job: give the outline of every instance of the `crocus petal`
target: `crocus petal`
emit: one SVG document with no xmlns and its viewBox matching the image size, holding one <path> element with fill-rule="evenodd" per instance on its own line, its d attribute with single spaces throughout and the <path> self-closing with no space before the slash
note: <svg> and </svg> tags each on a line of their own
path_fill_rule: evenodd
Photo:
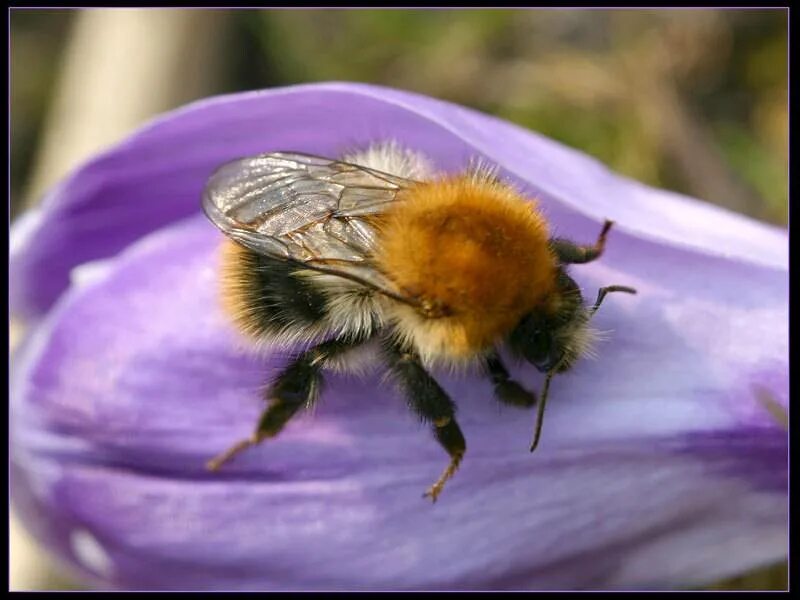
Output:
<svg viewBox="0 0 800 600">
<path fill-rule="evenodd" d="M 579 154 L 485 116 L 430 99 L 373 87 L 331 84 L 213 100 L 171 115 L 72 176 L 22 237 L 16 271 L 30 302 L 44 299 L 37 279 L 47 272 L 36 260 L 86 244 L 87 253 L 60 262 L 65 274 L 82 260 L 104 258 L 130 245 L 122 254 L 78 271 L 69 292 L 53 291 L 38 309 L 58 301 L 26 342 L 15 362 L 12 386 L 12 492 L 21 516 L 49 548 L 101 585 L 154 589 L 566 589 L 694 586 L 787 556 L 787 433 L 772 415 L 788 406 L 788 293 L 785 234 L 735 215 L 618 178 Z M 635 286 L 638 296 L 612 295 L 595 318 L 598 328 L 612 330 L 595 361 L 585 361 L 553 382 L 542 444 L 533 456 L 527 452 L 534 415 L 495 404 L 489 383 L 473 376 L 440 378 L 457 403 L 469 450 L 462 468 L 433 507 L 419 497 L 446 464 L 445 454 L 377 375 L 361 380 L 331 375 L 318 409 L 293 421 L 279 437 L 240 456 L 217 475 L 204 471 L 204 461 L 251 431 L 262 406 L 257 391 L 266 377 L 286 361 L 280 354 L 257 358 L 242 345 L 216 304 L 217 249 L 222 237 L 199 213 L 198 197 L 212 160 L 282 147 L 328 154 L 378 135 L 394 137 L 426 152 L 445 170 L 463 166 L 470 155 L 485 154 L 529 191 L 537 191 L 560 232 L 591 241 L 605 215 L 619 221 L 601 261 L 572 270 L 587 292 L 610 282 Z M 287 96 L 307 118 L 327 109 L 357 114 L 329 132 L 294 115 Z M 150 225 L 126 223 L 120 192 L 130 186 L 126 202 L 133 203 L 134 179 L 144 188 L 136 206 L 150 207 Z M 225 130 L 214 151 L 197 143 L 187 153 L 206 157 L 180 172 L 174 150 L 189 139 L 207 139 Z M 279 146 L 265 143 L 261 123 L 292 118 L 297 131 L 283 130 Z M 91 172 L 104 183 L 89 195 L 69 189 Z M 542 384 L 534 369 L 519 366 L 514 375 L 532 389 Z M 36 237 L 47 240 L 39 259 L 29 257 Z M 160 160 L 173 166 L 174 180 L 162 173 Z M 182 192 L 157 186 L 181 180 Z M 101 217 L 107 205 L 109 221 L 89 232 Z M 49 216 L 60 210 L 65 218 L 60 226 Z M 160 139 L 163 151 L 154 158 L 154 140 Z M 343 93 L 349 110 L 336 107 Z"/>
<path fill-rule="evenodd" d="M 70 269 L 83 262 L 111 256 L 150 231 L 196 213 L 199 194 L 210 171 L 227 160 L 267 151 L 290 150 L 334 156 L 379 139 L 392 138 L 431 155 L 443 170 L 461 168 L 470 156 L 481 155 L 496 163 L 527 190 L 539 196 L 554 220 L 573 212 L 599 220 L 610 217 L 620 223 L 619 229 L 642 237 L 782 268 L 788 263 L 786 242 L 776 229 L 672 193 L 655 190 L 616 175 L 592 159 L 552 141 L 480 113 L 422 96 L 364 84 L 326 83 L 221 97 L 199 102 L 160 118 L 126 141 L 79 170 L 45 199 L 40 221 L 14 244 L 11 264 L 13 279 L 12 308 L 27 317 L 41 316 L 68 286 Z M 591 227 L 575 225 L 574 234 L 592 235 Z"/>
</svg>

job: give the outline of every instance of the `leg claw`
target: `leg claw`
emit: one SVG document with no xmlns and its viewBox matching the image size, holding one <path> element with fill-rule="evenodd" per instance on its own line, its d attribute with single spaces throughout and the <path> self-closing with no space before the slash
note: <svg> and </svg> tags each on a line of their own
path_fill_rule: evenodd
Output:
<svg viewBox="0 0 800 600">
<path fill-rule="evenodd" d="M 434 486 L 429 489 L 423 494 L 423 498 L 431 498 L 432 503 L 436 503 L 438 496 L 441 491 L 441 487 L 436 487 Z"/>
<path fill-rule="evenodd" d="M 219 470 L 219 468 L 245 449 L 261 442 L 264 436 L 257 433 L 249 438 L 242 440 L 206 463 L 206 469 L 213 472 Z"/>
</svg>

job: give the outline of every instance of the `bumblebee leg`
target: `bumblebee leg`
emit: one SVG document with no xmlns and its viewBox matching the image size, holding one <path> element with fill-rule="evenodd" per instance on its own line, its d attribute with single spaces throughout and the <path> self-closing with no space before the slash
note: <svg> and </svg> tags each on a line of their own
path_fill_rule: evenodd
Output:
<svg viewBox="0 0 800 600">
<path fill-rule="evenodd" d="M 436 482 L 425 492 L 424 497 L 428 497 L 435 502 L 447 481 L 455 474 L 465 453 L 466 447 L 464 436 L 455 418 L 455 405 L 438 383 L 424 368 L 414 353 L 392 345 L 386 348 L 388 368 L 403 391 L 409 406 L 419 417 L 422 421 L 431 425 L 436 438 L 450 456 L 450 462 Z"/>
<path fill-rule="evenodd" d="M 435 483 L 422 496 L 431 498 L 432 502 L 436 501 L 445 484 L 456 472 L 464 455 L 466 448 L 464 436 L 455 418 L 452 417 L 446 420 L 435 422 L 435 435 L 440 444 L 443 446 L 450 456 L 450 462 Z"/>
<path fill-rule="evenodd" d="M 327 360 L 352 348 L 363 340 L 356 342 L 340 340 L 332 340 L 318 345 L 298 355 L 268 386 L 265 393 L 269 404 L 262 414 L 255 431 L 250 437 L 240 441 L 208 462 L 207 468 L 213 471 L 218 469 L 225 463 L 245 449 L 258 444 L 268 438 L 275 437 L 292 417 L 303 408 L 310 407 L 317 399 L 323 383 L 321 371 Z"/>
<path fill-rule="evenodd" d="M 529 408 L 536 404 L 536 395 L 532 392 L 528 391 L 515 381 L 511 379 L 508 371 L 496 352 L 492 352 L 486 359 L 486 369 L 490 379 L 493 384 L 496 397 L 503 403 L 519 407 Z"/>
<path fill-rule="evenodd" d="M 590 262 L 600 257 L 603 253 L 606 239 L 608 233 L 614 221 L 606 220 L 594 245 L 580 245 L 562 238 L 555 238 L 550 240 L 550 245 L 556 254 L 561 264 L 578 264 Z"/>
</svg>

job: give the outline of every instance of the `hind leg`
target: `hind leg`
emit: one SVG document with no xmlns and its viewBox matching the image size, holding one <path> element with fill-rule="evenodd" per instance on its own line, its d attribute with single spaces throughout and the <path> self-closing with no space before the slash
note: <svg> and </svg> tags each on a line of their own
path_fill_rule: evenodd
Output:
<svg viewBox="0 0 800 600">
<path fill-rule="evenodd" d="M 424 422 L 430 425 L 437 440 L 447 452 L 450 457 L 450 462 L 439 478 L 423 495 L 436 501 L 445 484 L 457 471 L 466 449 L 465 439 L 455 418 L 455 404 L 437 382 L 424 368 L 415 354 L 394 344 L 387 344 L 384 349 L 389 370 L 403 391 L 410 409 Z"/>
</svg>

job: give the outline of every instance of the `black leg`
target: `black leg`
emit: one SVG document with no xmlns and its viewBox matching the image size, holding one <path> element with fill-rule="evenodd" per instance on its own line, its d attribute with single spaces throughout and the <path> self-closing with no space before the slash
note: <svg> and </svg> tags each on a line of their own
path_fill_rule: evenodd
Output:
<svg viewBox="0 0 800 600">
<path fill-rule="evenodd" d="M 239 442 L 207 463 L 207 468 L 212 471 L 218 469 L 236 455 L 247 448 L 258 444 L 267 438 L 275 437 L 292 417 L 302 409 L 310 407 L 317 399 L 323 383 L 321 370 L 325 365 L 326 361 L 353 348 L 364 340 L 353 341 L 332 340 L 320 344 L 300 354 L 271 382 L 265 393 L 269 404 L 262 414 L 256 429 L 250 437 Z"/>
<path fill-rule="evenodd" d="M 603 252 L 607 235 L 614 221 L 606 220 L 598 238 L 594 245 L 579 245 L 563 238 L 555 238 L 550 240 L 550 246 L 555 252 L 561 264 L 578 264 L 590 262 L 600 257 Z"/>
<path fill-rule="evenodd" d="M 464 455 L 466 448 L 465 439 L 455 418 L 455 405 L 438 383 L 424 368 L 417 357 L 412 351 L 401 348 L 389 342 L 384 345 L 388 368 L 405 395 L 410 408 L 417 414 L 422 421 L 431 425 L 436 438 L 448 453 L 451 459 L 449 464 L 437 481 L 423 495 L 435 502 L 447 481 L 455 474 Z"/>
<path fill-rule="evenodd" d="M 503 403 L 519 407 L 528 408 L 532 407 L 536 402 L 536 395 L 523 388 L 520 384 L 510 378 L 509 373 L 496 352 L 493 352 L 487 356 L 485 363 L 488 375 L 493 384 L 496 397 Z"/>
</svg>

